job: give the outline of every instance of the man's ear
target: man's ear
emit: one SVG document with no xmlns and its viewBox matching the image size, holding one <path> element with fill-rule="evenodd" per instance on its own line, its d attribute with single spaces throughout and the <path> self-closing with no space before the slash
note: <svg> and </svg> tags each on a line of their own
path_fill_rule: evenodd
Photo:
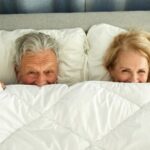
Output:
<svg viewBox="0 0 150 150">
<path fill-rule="evenodd" d="M 14 66 L 14 70 L 17 76 L 18 73 L 18 66 L 16 65 Z"/>
<path fill-rule="evenodd" d="M 16 64 L 14 67 L 15 75 L 16 73 L 17 82 L 19 78 L 19 68 Z"/>
</svg>

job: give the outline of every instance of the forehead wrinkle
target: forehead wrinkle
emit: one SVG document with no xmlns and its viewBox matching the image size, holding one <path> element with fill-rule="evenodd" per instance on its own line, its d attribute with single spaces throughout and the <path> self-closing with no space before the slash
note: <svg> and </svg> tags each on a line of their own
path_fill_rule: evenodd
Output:
<svg viewBox="0 0 150 150">
<path fill-rule="evenodd" d="M 39 64 L 52 63 L 57 63 L 57 59 L 54 53 L 54 56 L 53 54 L 48 52 L 49 53 L 44 52 L 46 53 L 38 53 L 36 54 L 32 53 L 28 53 L 22 56 L 22 63 L 31 63 L 39 65 Z"/>
</svg>

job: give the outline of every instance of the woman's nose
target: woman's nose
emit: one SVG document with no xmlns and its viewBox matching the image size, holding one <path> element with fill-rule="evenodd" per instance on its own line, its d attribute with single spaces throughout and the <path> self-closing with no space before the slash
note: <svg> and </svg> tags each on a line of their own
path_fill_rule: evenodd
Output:
<svg viewBox="0 0 150 150">
<path fill-rule="evenodd" d="M 130 80 L 130 82 L 137 83 L 139 82 L 139 78 L 137 74 L 132 74 Z"/>
</svg>

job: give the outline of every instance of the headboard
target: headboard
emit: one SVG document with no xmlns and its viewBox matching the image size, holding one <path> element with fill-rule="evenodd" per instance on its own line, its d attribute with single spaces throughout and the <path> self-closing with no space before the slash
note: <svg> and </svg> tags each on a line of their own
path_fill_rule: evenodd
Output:
<svg viewBox="0 0 150 150">
<path fill-rule="evenodd" d="M 150 32 L 150 11 L 125 11 L 123 12 L 98 12 L 76 13 L 54 13 L 32 14 L 10 14 L 0 15 L 0 70 L 0 80 L 8 84 L 16 83 L 16 78 L 14 70 L 13 61 L 15 53 L 15 39 L 25 33 L 29 32 L 33 29 L 42 30 L 41 32 L 48 34 L 58 40 L 59 45 L 59 66 L 58 83 L 66 83 L 69 85 L 82 81 L 89 80 L 108 80 L 106 75 L 106 71 L 101 63 L 103 56 L 113 37 L 124 29 L 129 28 L 136 28 L 143 29 Z M 20 30 L 14 30 L 16 29 L 22 29 Z M 48 28 L 48 31 L 44 30 Z M 51 29 L 57 29 L 54 31 Z M 58 30 L 63 29 L 65 30 Z"/>
<path fill-rule="evenodd" d="M 40 29 L 58 29 L 65 28 L 82 27 L 86 32 L 93 24 L 105 23 L 118 26 L 119 27 L 128 28 L 130 27 L 135 28 L 133 27 L 144 29 L 148 31 L 150 31 L 150 11 L 124 11 L 120 12 L 116 11 L 118 12 L 96 12 L 76 13 L 49 13 L 29 14 L 1 14 L 0 17 L 0 29 L 10 30 L 17 29 L 29 28 Z"/>
</svg>

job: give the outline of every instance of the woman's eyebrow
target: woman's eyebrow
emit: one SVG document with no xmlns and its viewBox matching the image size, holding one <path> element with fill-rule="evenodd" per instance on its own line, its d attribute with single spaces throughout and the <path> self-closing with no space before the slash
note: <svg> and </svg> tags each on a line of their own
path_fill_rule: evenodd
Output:
<svg viewBox="0 0 150 150">
<path fill-rule="evenodd" d="M 129 69 L 130 71 L 130 68 L 126 67 L 120 67 L 120 69 Z"/>
</svg>

